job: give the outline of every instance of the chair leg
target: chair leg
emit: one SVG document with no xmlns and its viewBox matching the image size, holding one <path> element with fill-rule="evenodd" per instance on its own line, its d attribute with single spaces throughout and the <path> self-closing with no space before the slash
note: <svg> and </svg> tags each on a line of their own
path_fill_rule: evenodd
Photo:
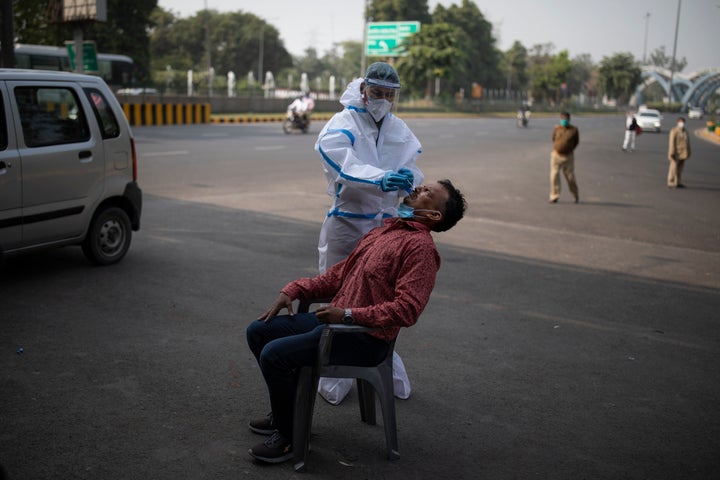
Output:
<svg viewBox="0 0 720 480">
<path fill-rule="evenodd" d="M 375 395 L 375 391 L 371 384 L 365 380 L 358 378 L 356 383 L 357 383 L 359 402 L 360 403 L 361 417 L 362 421 L 370 425 L 376 425 Z"/>
<path fill-rule="evenodd" d="M 383 418 L 386 441 L 388 459 L 392 460 L 396 460 L 400 458 L 397 436 L 396 417 L 394 399 L 390 398 L 380 403 L 383 411 Z"/>
<path fill-rule="evenodd" d="M 313 412 L 316 395 L 318 377 L 315 373 L 315 369 L 308 367 L 304 367 L 300 370 L 295 402 L 293 424 L 293 437 L 292 441 L 294 466 L 295 471 L 303 473 L 306 469 L 306 462 L 309 450 L 309 444 L 311 433 Z"/>
<path fill-rule="evenodd" d="M 392 460 L 396 460 L 400 458 L 397 436 L 397 423 L 394 394 L 394 389 L 392 381 L 392 369 L 390 373 L 382 376 L 383 389 L 382 393 L 378 392 L 380 398 L 386 441 L 388 459 Z"/>
</svg>

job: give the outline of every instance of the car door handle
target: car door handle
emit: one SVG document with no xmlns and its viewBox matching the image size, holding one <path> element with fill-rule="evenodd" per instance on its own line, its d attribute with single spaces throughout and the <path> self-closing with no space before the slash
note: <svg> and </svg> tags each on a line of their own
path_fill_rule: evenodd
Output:
<svg viewBox="0 0 720 480">
<path fill-rule="evenodd" d="M 83 150 L 85 151 L 80 151 L 78 156 L 82 164 L 83 163 L 88 163 L 92 161 L 92 152 L 88 150 Z"/>
<path fill-rule="evenodd" d="M 8 162 L 0 161 L 0 174 L 3 174 L 7 172 L 7 169 L 11 168 L 12 166 L 11 162 Z"/>
</svg>

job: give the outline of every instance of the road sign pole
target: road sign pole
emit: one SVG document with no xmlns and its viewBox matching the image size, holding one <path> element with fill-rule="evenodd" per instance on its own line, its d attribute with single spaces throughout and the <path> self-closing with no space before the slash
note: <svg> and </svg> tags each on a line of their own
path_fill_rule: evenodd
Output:
<svg viewBox="0 0 720 480">
<path fill-rule="evenodd" d="M 78 73 L 84 73 L 83 50 L 83 33 L 81 28 L 76 28 L 74 31 L 75 57 L 75 71 Z"/>
</svg>

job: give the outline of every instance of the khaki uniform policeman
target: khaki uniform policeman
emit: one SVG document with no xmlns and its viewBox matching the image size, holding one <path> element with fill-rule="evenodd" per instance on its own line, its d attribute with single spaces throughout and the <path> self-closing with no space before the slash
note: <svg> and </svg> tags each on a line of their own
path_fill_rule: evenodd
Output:
<svg viewBox="0 0 720 480">
<path fill-rule="evenodd" d="M 579 193 L 574 172 L 574 151 L 579 143 L 579 132 L 577 128 L 569 123 L 570 115 L 568 112 L 562 112 L 560 124 L 555 126 L 552 136 L 553 146 L 553 150 L 551 154 L 551 166 L 550 179 L 551 187 L 549 199 L 550 203 L 556 203 L 560 195 L 561 188 L 560 171 L 564 174 L 571 192 L 573 194 L 575 203 L 579 202 Z"/>
<path fill-rule="evenodd" d="M 668 173 L 667 184 L 669 188 L 685 188 L 681 181 L 681 176 L 685 160 L 689 158 L 691 153 L 690 144 L 690 139 L 687 131 L 685 128 L 685 121 L 682 117 L 678 119 L 677 126 L 671 129 L 669 136 L 668 158 L 670 163 Z"/>
</svg>

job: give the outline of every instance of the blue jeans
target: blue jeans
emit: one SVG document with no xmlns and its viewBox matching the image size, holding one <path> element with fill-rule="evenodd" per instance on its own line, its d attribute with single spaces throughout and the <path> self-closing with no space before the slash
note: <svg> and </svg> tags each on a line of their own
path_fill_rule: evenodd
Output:
<svg viewBox="0 0 720 480">
<path fill-rule="evenodd" d="M 259 365 L 268 388 L 271 409 L 276 427 L 285 438 L 292 439 L 293 414 L 298 377 L 300 368 L 306 366 L 314 366 L 317 362 L 318 348 L 324 324 L 319 322 L 315 313 L 300 313 L 293 316 L 283 315 L 277 316 L 266 322 L 259 320 L 252 322 L 248 327 L 246 332 L 247 342 Z M 386 357 L 389 345 L 383 340 L 364 333 L 344 333 L 334 335 L 330 359 L 333 364 L 368 366 L 377 365 Z"/>
</svg>

